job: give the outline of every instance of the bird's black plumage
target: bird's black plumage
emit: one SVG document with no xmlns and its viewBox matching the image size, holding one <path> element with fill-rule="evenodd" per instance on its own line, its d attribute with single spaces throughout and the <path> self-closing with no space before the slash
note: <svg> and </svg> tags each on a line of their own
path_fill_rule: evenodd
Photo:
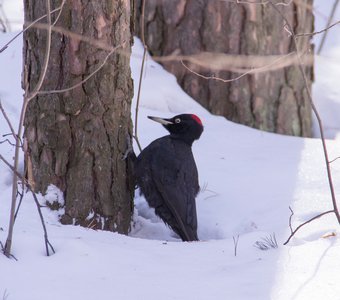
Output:
<svg viewBox="0 0 340 300">
<path fill-rule="evenodd" d="M 136 182 L 149 205 L 155 209 L 155 213 L 180 236 L 183 241 L 193 241 L 198 240 L 197 231 L 197 219 L 195 198 L 199 190 L 198 174 L 191 147 L 193 142 L 199 138 L 203 130 L 202 124 L 200 120 L 196 115 L 186 114 L 182 114 L 169 119 L 164 119 L 153 117 L 149 118 L 162 124 L 171 134 L 154 141 L 140 153 L 135 164 L 135 172 Z"/>
</svg>

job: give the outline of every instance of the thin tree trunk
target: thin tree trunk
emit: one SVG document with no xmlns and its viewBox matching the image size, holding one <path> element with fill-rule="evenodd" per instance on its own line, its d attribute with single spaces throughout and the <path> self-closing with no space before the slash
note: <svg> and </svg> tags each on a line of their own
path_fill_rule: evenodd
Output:
<svg viewBox="0 0 340 300">
<path fill-rule="evenodd" d="M 207 51 L 239 55 L 284 55 L 294 50 L 291 37 L 285 29 L 282 20 L 269 5 L 231 3 L 227 1 L 195 0 L 148 0 L 145 6 L 145 41 L 152 55 L 162 56 L 167 55 L 189 55 Z M 294 66 L 275 71 L 244 76 L 239 80 L 228 83 L 200 78 L 187 70 L 179 62 L 164 62 L 164 67 L 175 75 L 179 83 L 185 91 L 210 111 L 215 114 L 224 116 L 230 120 L 260 129 L 284 134 L 304 136 L 311 136 L 311 109 L 298 68 Z M 312 0 L 301 0 L 286 6 L 278 6 L 292 23 L 296 32 L 313 32 Z M 212 72 L 191 65 L 195 70 L 206 76 L 212 75 L 226 79 L 234 78 L 240 75 L 225 71 Z M 300 46 L 303 51 L 310 50 L 307 54 L 312 54 L 310 37 L 300 38 Z M 311 84 L 313 78 L 313 67 L 305 67 Z M 140 31 L 140 12 L 141 1 L 137 0 L 138 14 L 137 23 Z"/>
<path fill-rule="evenodd" d="M 39 95 L 29 105 L 25 122 L 25 137 L 28 147 L 28 157 L 26 158 L 27 174 L 32 174 L 30 180 L 36 191 L 45 192 L 50 183 L 58 186 L 64 193 L 66 206 L 61 221 L 66 224 L 72 223 L 126 233 L 129 229 L 132 210 L 133 188 L 130 178 L 129 162 L 121 159 L 127 147 L 127 141 L 132 135 L 132 125 L 130 115 L 130 110 L 133 88 L 129 65 L 132 39 L 130 26 L 132 11 L 130 0 L 110 1 L 96 1 L 74 0 L 67 1 L 56 25 L 84 36 L 99 40 L 114 47 L 119 45 L 124 54 L 114 54 L 110 56 L 105 66 L 90 79 L 72 90 L 62 93 Z M 67 88 L 81 82 L 102 64 L 108 53 L 89 44 L 59 33 L 53 33 L 52 38 L 51 58 L 42 90 L 57 90 Z M 44 30 L 31 29 L 24 35 L 24 59 L 30 89 L 34 88 L 41 70 L 46 34 Z M 25 19 L 28 23 L 45 14 L 43 0 L 25 0 Z M 61 1 L 55 1 L 52 8 L 59 6 Z M 53 23 L 58 14 L 54 14 L 52 18 Z"/>
</svg>

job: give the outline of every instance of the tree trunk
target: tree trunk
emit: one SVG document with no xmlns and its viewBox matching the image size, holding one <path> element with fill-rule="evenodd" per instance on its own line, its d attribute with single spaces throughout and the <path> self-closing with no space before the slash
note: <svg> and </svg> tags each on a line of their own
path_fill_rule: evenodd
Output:
<svg viewBox="0 0 340 300">
<path fill-rule="evenodd" d="M 147 0 L 145 8 L 145 41 L 152 55 L 156 56 L 179 55 L 189 55 L 204 52 L 217 52 L 235 55 L 283 55 L 295 50 L 292 39 L 284 28 L 284 22 L 279 14 L 269 5 L 231 3 L 227 1 L 195 0 Z M 163 62 L 166 69 L 173 73 L 184 90 L 212 113 L 224 116 L 230 120 L 263 130 L 285 134 L 304 136 L 311 136 L 311 109 L 301 75 L 296 66 L 286 67 L 280 70 L 244 76 L 238 80 L 227 83 L 204 79 L 185 69 L 181 63 L 172 61 Z M 292 1 L 288 6 L 279 5 L 278 8 L 287 18 L 291 22 L 297 33 L 313 31 L 313 19 L 312 8 L 313 0 L 304 0 L 296 2 Z M 190 66 L 204 76 L 215 76 L 225 79 L 235 78 L 241 74 L 224 71 L 212 72 L 190 64 Z M 299 37 L 299 47 L 304 51 L 311 48 L 310 37 Z M 313 78 L 313 67 L 304 67 L 310 80 L 309 89 Z M 137 0 L 138 11 L 136 24 L 140 25 L 141 0 Z"/>
<path fill-rule="evenodd" d="M 66 2 L 56 26 L 107 44 L 113 47 L 120 45 L 120 54 L 115 53 L 110 56 L 104 67 L 86 82 L 81 83 L 84 79 L 101 65 L 109 52 L 68 35 L 52 32 L 51 54 L 47 73 L 41 90 L 60 90 L 82 83 L 68 92 L 39 95 L 30 102 L 25 120 L 25 138 L 28 149 L 26 164 L 28 168 L 28 174 L 32 173 L 35 190 L 44 193 L 50 184 L 54 184 L 64 192 L 65 200 L 65 213 L 61 219 L 64 224 L 76 224 L 127 233 L 129 229 L 132 210 L 133 192 L 130 173 L 129 162 L 121 159 L 132 134 L 132 124 L 130 114 L 131 101 L 133 94 L 133 84 L 129 67 L 132 39 L 130 22 L 133 8 L 129 0 L 109 1 L 96 1 L 75 0 Z M 24 34 L 24 61 L 28 76 L 29 90 L 33 90 L 39 78 L 45 53 L 46 31 L 32 28 Z M 25 0 L 25 22 L 32 21 L 47 13 L 44 0 Z M 52 9 L 58 7 L 62 1 L 53 1 Z M 52 15 L 52 24 L 56 19 L 58 11 Z"/>
</svg>

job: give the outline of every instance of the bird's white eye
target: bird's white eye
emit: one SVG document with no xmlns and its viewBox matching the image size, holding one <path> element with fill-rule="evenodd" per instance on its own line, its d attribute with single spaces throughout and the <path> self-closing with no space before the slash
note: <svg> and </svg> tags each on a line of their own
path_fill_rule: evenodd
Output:
<svg viewBox="0 0 340 300">
<path fill-rule="evenodd" d="M 181 119 L 180 118 L 176 118 L 175 120 L 175 124 L 176 122 L 177 124 L 181 122 Z"/>
</svg>

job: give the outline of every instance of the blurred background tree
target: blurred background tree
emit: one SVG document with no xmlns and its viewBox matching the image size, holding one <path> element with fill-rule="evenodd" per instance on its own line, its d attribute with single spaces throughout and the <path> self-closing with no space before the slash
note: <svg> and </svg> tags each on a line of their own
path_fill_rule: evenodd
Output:
<svg viewBox="0 0 340 300">
<path fill-rule="evenodd" d="M 198 0 L 146 0 L 145 5 L 145 17 L 144 24 L 146 45 L 152 56 L 189 55 L 205 52 L 221 53 L 233 55 L 254 55 L 259 56 L 284 55 L 294 51 L 292 37 L 286 29 L 284 22 L 275 10 L 268 4 L 237 3 L 232 1 Z M 291 66 L 272 71 L 247 75 L 238 80 L 227 83 L 211 79 L 207 80 L 194 74 L 177 61 L 163 61 L 164 67 L 175 75 L 183 90 L 214 114 L 223 116 L 232 121 L 263 130 L 284 134 L 300 136 L 311 136 L 312 132 L 311 109 L 306 93 L 305 87 L 297 66 Z M 293 26 L 296 33 L 308 33 L 313 31 L 313 0 L 299 0 L 295 1 L 286 1 L 287 5 L 281 4 L 277 6 Z M 189 68 L 205 76 L 214 76 L 225 79 L 237 78 L 241 74 L 223 70 L 215 71 L 200 67 L 191 63 Z M 298 42 L 302 54 L 314 55 L 310 37 L 299 37 Z M 137 35 L 141 35 L 141 22 L 142 0 L 136 0 L 137 16 L 136 26 Z M 313 79 L 313 65 L 307 65 L 305 69 L 311 86 Z"/>
</svg>

